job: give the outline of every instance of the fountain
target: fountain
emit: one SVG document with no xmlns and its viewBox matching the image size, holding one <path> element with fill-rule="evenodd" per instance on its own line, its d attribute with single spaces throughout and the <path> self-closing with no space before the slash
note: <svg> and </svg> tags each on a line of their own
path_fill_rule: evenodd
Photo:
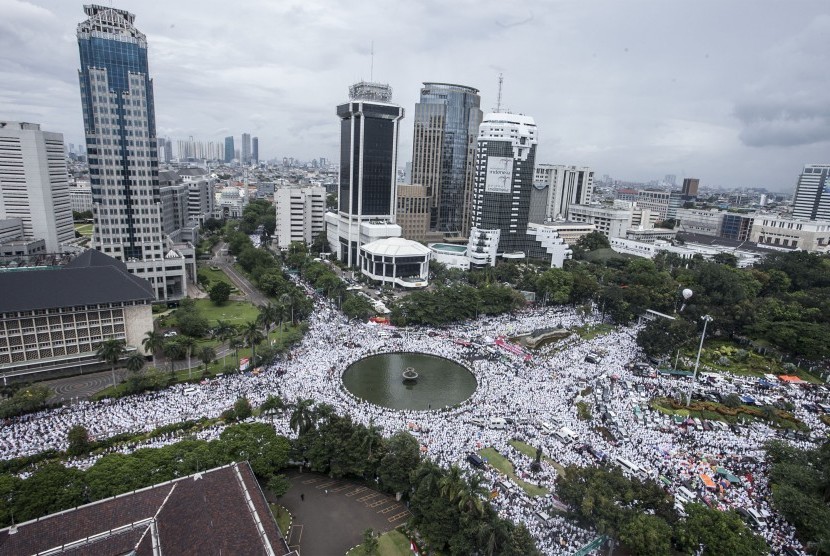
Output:
<svg viewBox="0 0 830 556">
<path fill-rule="evenodd" d="M 408 367 L 403 371 L 402 376 L 404 383 L 415 383 L 417 380 L 419 375 L 418 374 L 413 367 Z"/>
</svg>

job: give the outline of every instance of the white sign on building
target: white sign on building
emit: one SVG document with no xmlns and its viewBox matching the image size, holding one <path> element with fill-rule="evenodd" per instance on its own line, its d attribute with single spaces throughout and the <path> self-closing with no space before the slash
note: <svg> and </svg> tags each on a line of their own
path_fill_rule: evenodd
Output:
<svg viewBox="0 0 830 556">
<path fill-rule="evenodd" d="M 498 157 L 492 156 L 488 158 L 485 187 L 485 192 L 498 193 L 511 193 L 511 188 L 513 165 L 513 158 L 509 157 Z"/>
</svg>

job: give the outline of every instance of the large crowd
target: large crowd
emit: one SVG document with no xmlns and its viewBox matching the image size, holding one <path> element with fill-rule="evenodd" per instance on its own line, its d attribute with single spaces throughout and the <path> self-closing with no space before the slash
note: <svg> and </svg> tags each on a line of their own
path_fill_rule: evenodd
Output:
<svg viewBox="0 0 830 556">
<path fill-rule="evenodd" d="M 562 505 L 555 496 L 557 471 L 551 460 L 562 465 L 596 465 L 600 457 L 629 463 L 625 473 L 662 481 L 671 492 L 691 491 L 695 500 L 720 508 L 751 508 L 767 518 L 759 530 L 774 553 L 802 549 L 789 526 L 771 508 L 762 444 L 778 432 L 759 420 L 740 427 L 705 430 L 689 422 L 679 424 L 648 408 L 647 399 L 656 396 L 682 397 L 689 380 L 634 375 L 629 364 L 643 357 L 635 341 L 637 326 L 621 327 L 586 341 L 576 335 L 533 351 L 529 358 L 512 343 L 504 349 L 492 340 L 542 328 L 598 325 L 597 315 L 584 316 L 565 308 L 538 308 L 496 317 L 484 317 L 446 329 L 434 330 L 423 327 L 392 335 L 380 332 L 386 327 L 349 321 L 325 300 L 317 298 L 308 331 L 301 343 L 264 372 L 232 374 L 197 385 L 179 385 L 157 392 L 98 402 L 86 402 L 24 416 L 4 425 L 0 434 L 0 459 L 31 455 L 49 449 L 66 449 L 68 429 L 80 423 L 97 439 L 127 432 L 148 431 L 166 424 L 219 415 L 242 396 L 256 406 L 272 394 L 290 402 L 307 398 L 326 403 L 366 425 L 372 423 L 389 434 L 406 429 L 418 439 L 424 453 L 442 466 L 459 465 L 473 473 L 465 458 L 483 447 L 492 447 L 511 462 L 517 476 L 550 492 L 533 498 L 491 467 L 482 471 L 494 483 L 507 487 L 491 501 L 501 516 L 526 525 L 544 554 L 570 554 L 598 535 L 548 510 Z M 471 398 L 458 406 L 428 411 L 392 410 L 358 399 L 343 388 L 340 376 L 352 362 L 371 354 L 401 351 L 435 354 L 460 362 L 473 372 L 479 385 Z M 795 403 L 795 416 L 822 432 L 825 425 L 801 406 L 819 395 L 813 391 L 795 388 L 780 393 Z M 295 436 L 288 423 L 288 411 L 255 418 L 273 424 L 279 434 Z M 513 439 L 543 450 L 540 471 L 531 471 L 533 459 L 509 443 Z M 754 383 L 736 378 L 719 386 L 744 394 L 765 395 Z M 166 435 L 141 444 L 114 448 L 123 451 L 177 441 L 176 435 Z M 591 419 L 580 418 L 575 401 L 582 401 L 594 411 Z M 204 438 L 215 438 L 222 430 L 220 425 L 198 433 Z M 69 464 L 87 468 L 96 458 L 73 459 Z M 741 479 L 730 483 L 717 474 L 718 467 Z M 494 417 L 508 420 L 505 428 L 489 426 Z M 585 360 L 589 353 L 598 355 L 596 364 Z M 810 448 L 809 440 L 787 440 Z"/>
</svg>

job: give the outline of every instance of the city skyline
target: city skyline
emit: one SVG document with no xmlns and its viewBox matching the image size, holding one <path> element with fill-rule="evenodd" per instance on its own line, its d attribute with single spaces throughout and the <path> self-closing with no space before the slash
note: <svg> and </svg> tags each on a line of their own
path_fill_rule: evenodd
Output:
<svg viewBox="0 0 830 556">
<path fill-rule="evenodd" d="M 791 193 L 804 164 L 826 163 L 830 118 L 822 100 L 830 78 L 822 71 L 830 16 L 824 2 L 801 2 L 794 5 L 756 4 L 753 9 L 715 3 L 665 6 L 657 3 L 536 6 L 490 2 L 470 4 L 398 3 L 347 8 L 327 3 L 248 3 L 231 6 L 181 2 L 160 9 L 148 2 L 131 1 L 112 6 L 134 12 L 150 43 L 150 70 L 155 80 L 158 136 L 175 138 L 191 136 L 217 140 L 246 130 L 264 140 L 261 157 L 337 158 L 339 133 L 330 108 L 342 99 L 349 85 L 362 78 L 391 84 L 398 104 L 411 113 L 424 80 L 460 83 L 480 89 L 484 113 L 496 105 L 498 73 L 506 75 L 502 104 L 519 113 L 533 114 L 540 128 L 538 161 L 591 166 L 597 173 L 640 182 L 667 174 L 699 177 L 703 186 L 755 186 Z M 75 28 L 82 3 L 3 0 L 0 65 L 0 118 L 35 122 L 64 135 L 67 143 L 83 143 L 83 128 L 77 89 Z M 412 117 L 403 119 L 400 140 L 401 163 L 412 153 Z M 374 41 L 374 63 L 369 53 Z"/>
</svg>

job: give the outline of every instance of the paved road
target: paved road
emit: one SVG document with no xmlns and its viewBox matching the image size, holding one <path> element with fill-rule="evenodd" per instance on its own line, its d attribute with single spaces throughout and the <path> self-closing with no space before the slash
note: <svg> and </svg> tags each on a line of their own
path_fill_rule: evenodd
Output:
<svg viewBox="0 0 830 556">
<path fill-rule="evenodd" d="M 288 475 L 292 486 L 279 502 L 294 516 L 291 530 L 284 533 L 291 548 L 297 548 L 302 555 L 341 555 L 362 541 L 362 534 L 365 529 L 371 528 L 380 533 L 388 531 L 406 522 L 412 516 L 404 504 L 387 495 L 347 480 L 336 480 L 324 475 L 292 472 Z"/>
<path fill-rule="evenodd" d="M 63 401 L 70 402 L 73 398 L 86 399 L 98 392 L 112 385 L 112 376 L 111 371 L 103 371 L 92 373 L 45 381 L 38 383 L 49 387 L 54 391 L 54 395 L 48 401 L 48 403 L 55 403 Z M 116 369 L 116 380 L 119 382 L 125 379 L 129 372 L 125 369 Z"/>
<path fill-rule="evenodd" d="M 214 257 L 210 260 L 210 265 L 220 268 L 230 279 L 241 293 L 242 292 L 249 301 L 256 305 L 261 306 L 266 305 L 270 300 L 263 294 L 241 273 L 236 270 L 233 266 L 234 257 L 229 255 L 221 255 L 227 248 L 227 243 L 221 242 L 214 247 Z"/>
</svg>

